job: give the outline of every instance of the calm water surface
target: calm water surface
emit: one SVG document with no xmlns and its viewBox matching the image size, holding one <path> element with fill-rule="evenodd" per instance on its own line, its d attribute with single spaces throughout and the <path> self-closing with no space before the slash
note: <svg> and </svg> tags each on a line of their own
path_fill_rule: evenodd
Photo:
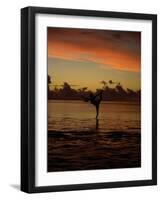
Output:
<svg viewBox="0 0 161 200">
<path fill-rule="evenodd" d="M 100 109 L 99 120 L 95 119 L 96 112 L 94 106 L 86 102 L 80 101 L 61 101 L 49 100 L 48 103 L 48 172 L 57 171 L 84 170 L 99 169 L 109 169 L 120 168 L 141 167 L 141 151 L 140 116 L 141 118 L 140 108 L 140 104 L 136 102 L 101 102 Z"/>
<path fill-rule="evenodd" d="M 94 106 L 88 103 L 80 101 L 58 101 L 50 100 L 48 104 L 48 129 L 58 131 L 89 131 L 96 128 L 96 121 L 95 117 L 96 113 Z M 133 131 L 140 130 L 140 104 L 136 102 L 102 102 L 100 106 L 100 111 L 98 123 L 99 123 L 99 131 L 102 132 L 112 131 L 114 130 Z"/>
</svg>

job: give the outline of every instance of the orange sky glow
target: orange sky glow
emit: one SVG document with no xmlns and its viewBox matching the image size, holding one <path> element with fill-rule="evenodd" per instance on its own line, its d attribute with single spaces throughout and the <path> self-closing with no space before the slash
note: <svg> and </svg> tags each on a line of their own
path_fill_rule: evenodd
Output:
<svg viewBox="0 0 161 200">
<path fill-rule="evenodd" d="M 118 71 L 122 71 L 134 73 L 140 73 L 141 69 L 141 34 L 142 33 L 138 32 L 118 31 L 104 30 L 78 29 L 66 28 L 48 28 L 48 58 L 52 58 L 57 59 L 70 61 L 83 62 L 95 63 L 101 68 L 109 70 L 110 69 Z"/>
<path fill-rule="evenodd" d="M 140 69 L 141 62 L 140 55 L 140 33 L 136 32 L 117 32 L 117 34 L 113 31 L 103 31 L 103 34 L 97 34 L 98 30 L 92 31 L 88 31 L 77 29 L 49 29 L 48 34 L 48 56 L 51 57 L 53 56 L 57 58 L 61 58 L 69 60 L 74 60 L 81 61 L 86 60 L 98 63 L 106 67 L 110 66 L 115 69 L 138 72 Z"/>
</svg>

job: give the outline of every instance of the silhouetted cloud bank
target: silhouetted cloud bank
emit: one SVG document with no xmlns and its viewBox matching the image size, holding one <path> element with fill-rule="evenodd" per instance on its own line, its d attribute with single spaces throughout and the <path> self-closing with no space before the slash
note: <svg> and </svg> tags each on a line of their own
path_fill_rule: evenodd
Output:
<svg viewBox="0 0 161 200">
<path fill-rule="evenodd" d="M 109 82 L 103 81 L 101 81 L 100 84 L 102 84 L 102 89 L 98 88 L 97 90 L 96 88 L 96 93 L 100 91 L 101 90 L 103 90 L 103 100 L 106 101 L 140 101 L 141 99 L 141 90 L 135 91 L 129 88 L 125 89 L 124 89 L 120 83 L 115 82 L 111 80 L 107 81 Z M 75 89 L 75 85 L 70 85 L 69 83 L 65 82 L 61 85 L 54 85 L 53 82 L 52 83 L 49 75 L 48 78 L 48 99 L 59 100 L 83 100 L 82 97 L 83 96 L 88 96 L 94 91 L 88 90 L 88 87 L 85 87 L 85 86 L 81 88 Z"/>
</svg>

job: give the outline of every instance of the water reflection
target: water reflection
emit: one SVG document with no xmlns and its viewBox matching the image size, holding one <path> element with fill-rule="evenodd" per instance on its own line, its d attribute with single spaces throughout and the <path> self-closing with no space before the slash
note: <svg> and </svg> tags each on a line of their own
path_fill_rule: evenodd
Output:
<svg viewBox="0 0 161 200">
<path fill-rule="evenodd" d="M 100 106 L 100 114 L 98 120 L 95 117 L 95 108 L 92 106 L 80 101 L 52 101 L 54 100 L 48 102 L 48 130 L 65 131 L 90 131 L 92 128 L 100 132 L 105 132 L 113 130 L 132 130 L 130 131 L 136 130 L 140 130 L 140 121 L 141 119 L 140 104 L 132 102 L 102 102 Z"/>
<path fill-rule="evenodd" d="M 108 169 L 119 168 L 140 167 L 141 161 L 140 124 L 140 105 L 136 103 L 126 102 L 107 102 L 101 103 L 99 119 L 95 119 L 95 111 L 94 107 L 78 101 L 49 101 L 48 106 L 48 172 L 57 171 L 83 170 L 96 169 Z"/>
<path fill-rule="evenodd" d="M 96 119 L 96 130 L 98 130 L 99 126 L 99 119 Z"/>
</svg>

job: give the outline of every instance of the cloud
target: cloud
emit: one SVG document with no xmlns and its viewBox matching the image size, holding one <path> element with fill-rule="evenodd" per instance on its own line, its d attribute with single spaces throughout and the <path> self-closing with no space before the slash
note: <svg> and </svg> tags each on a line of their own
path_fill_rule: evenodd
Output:
<svg viewBox="0 0 161 200">
<path fill-rule="evenodd" d="M 140 72 L 141 60 L 141 51 L 140 42 L 141 34 L 138 32 L 116 31 L 79 29 L 59 28 L 48 28 L 48 57 L 54 57 L 62 59 L 78 61 L 89 61 L 99 64 L 105 68 L 110 66 L 114 69 L 135 72 Z"/>
</svg>

